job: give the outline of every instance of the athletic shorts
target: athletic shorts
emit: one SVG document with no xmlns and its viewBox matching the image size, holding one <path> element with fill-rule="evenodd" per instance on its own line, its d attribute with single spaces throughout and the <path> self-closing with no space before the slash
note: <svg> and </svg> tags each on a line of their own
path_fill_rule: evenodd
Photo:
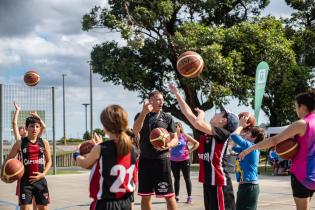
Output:
<svg viewBox="0 0 315 210">
<path fill-rule="evenodd" d="M 315 190 L 311 190 L 307 188 L 299 182 L 299 181 L 295 176 L 294 174 L 291 174 L 291 187 L 293 192 L 293 196 L 299 198 L 305 198 L 312 197 Z"/>
<path fill-rule="evenodd" d="M 134 202 L 134 198 L 133 193 L 130 193 L 123 198 L 118 200 L 101 200 L 93 201 L 90 207 L 90 210 L 131 210 L 131 203 Z"/>
<path fill-rule="evenodd" d="M 166 198 L 174 196 L 173 184 L 172 183 L 170 162 L 169 158 L 157 159 L 153 159 L 142 157 L 139 158 L 138 173 L 138 183 L 139 181 L 138 195 L 145 196 L 156 195 L 156 197 L 166 197 Z"/>
<path fill-rule="evenodd" d="M 50 203 L 48 187 L 46 179 L 44 178 L 32 184 L 30 183 L 21 181 L 20 184 L 19 204 L 20 205 L 25 205 L 32 204 L 32 201 L 34 195 L 35 200 L 37 205 L 46 205 Z"/>
</svg>

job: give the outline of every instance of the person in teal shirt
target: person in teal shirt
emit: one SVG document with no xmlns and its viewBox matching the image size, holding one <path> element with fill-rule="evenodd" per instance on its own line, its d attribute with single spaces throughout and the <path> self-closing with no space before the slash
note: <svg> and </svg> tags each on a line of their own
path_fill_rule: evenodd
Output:
<svg viewBox="0 0 315 210">
<path fill-rule="evenodd" d="M 236 160 L 236 178 L 239 184 L 237 195 L 236 206 L 236 210 L 257 210 L 257 205 L 259 193 L 258 174 L 258 170 L 259 158 L 260 154 L 259 150 L 254 150 L 247 156 L 242 161 Z M 235 143 L 233 150 L 238 153 L 239 153 L 264 139 L 264 131 L 262 128 L 256 127 L 249 128 L 247 123 L 248 117 L 243 116 L 240 120 L 240 125 L 230 136 L 231 140 Z"/>
</svg>

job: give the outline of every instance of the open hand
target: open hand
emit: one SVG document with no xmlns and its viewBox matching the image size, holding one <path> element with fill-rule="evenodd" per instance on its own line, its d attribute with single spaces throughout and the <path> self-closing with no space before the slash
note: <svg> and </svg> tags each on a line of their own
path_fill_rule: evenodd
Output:
<svg viewBox="0 0 315 210">
<path fill-rule="evenodd" d="M 16 111 L 20 111 L 21 109 L 21 107 L 14 101 L 13 103 L 16 110 Z"/>
</svg>

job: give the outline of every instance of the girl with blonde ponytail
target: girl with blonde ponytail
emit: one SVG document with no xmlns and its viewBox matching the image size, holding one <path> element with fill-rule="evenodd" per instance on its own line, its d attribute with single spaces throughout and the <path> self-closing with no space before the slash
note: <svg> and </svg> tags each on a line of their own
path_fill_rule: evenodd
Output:
<svg viewBox="0 0 315 210">
<path fill-rule="evenodd" d="M 134 200 L 133 194 L 135 187 L 137 168 L 136 166 L 137 152 L 130 138 L 125 131 L 128 126 L 128 115 L 122 107 L 118 105 L 110 105 L 103 110 L 100 116 L 101 122 L 104 128 L 105 133 L 109 136 L 109 140 L 96 145 L 87 156 L 88 157 L 81 156 L 76 152 L 74 153 L 74 157 L 80 167 L 89 168 L 93 165 L 90 177 L 90 197 L 94 199 L 90 209 L 103 210 L 114 210 L 118 209 L 125 210 L 130 210 L 132 207 L 132 203 Z"/>
</svg>

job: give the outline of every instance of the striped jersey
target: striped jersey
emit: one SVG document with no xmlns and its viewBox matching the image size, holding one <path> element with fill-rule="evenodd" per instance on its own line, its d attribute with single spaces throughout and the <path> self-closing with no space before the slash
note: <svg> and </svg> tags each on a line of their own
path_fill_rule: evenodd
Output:
<svg viewBox="0 0 315 210">
<path fill-rule="evenodd" d="M 226 180 L 229 175 L 225 170 L 226 162 L 226 154 L 230 132 L 223 128 L 214 127 L 214 135 L 205 135 L 201 136 L 200 140 L 200 144 L 198 150 L 198 157 L 200 166 L 199 171 L 199 182 L 210 185 L 215 185 L 220 186 L 227 185 Z"/>
<path fill-rule="evenodd" d="M 124 156 L 117 156 L 116 144 L 113 140 L 109 140 L 99 144 L 101 148 L 100 156 L 98 161 L 94 165 L 91 171 L 90 176 L 90 197 L 96 200 L 118 200 L 122 198 L 126 195 L 134 191 L 137 177 L 137 163 L 136 165 L 137 153 L 135 147 L 132 147 L 131 152 Z"/>
<path fill-rule="evenodd" d="M 28 182 L 29 180 L 29 176 L 35 176 L 37 175 L 33 172 L 38 172 L 42 173 L 45 169 L 45 146 L 44 142 L 42 138 L 37 138 L 36 142 L 34 143 L 30 142 L 27 137 L 23 137 L 21 140 L 21 144 L 20 157 L 25 169 L 23 177 L 21 179 L 22 182 Z"/>
</svg>

